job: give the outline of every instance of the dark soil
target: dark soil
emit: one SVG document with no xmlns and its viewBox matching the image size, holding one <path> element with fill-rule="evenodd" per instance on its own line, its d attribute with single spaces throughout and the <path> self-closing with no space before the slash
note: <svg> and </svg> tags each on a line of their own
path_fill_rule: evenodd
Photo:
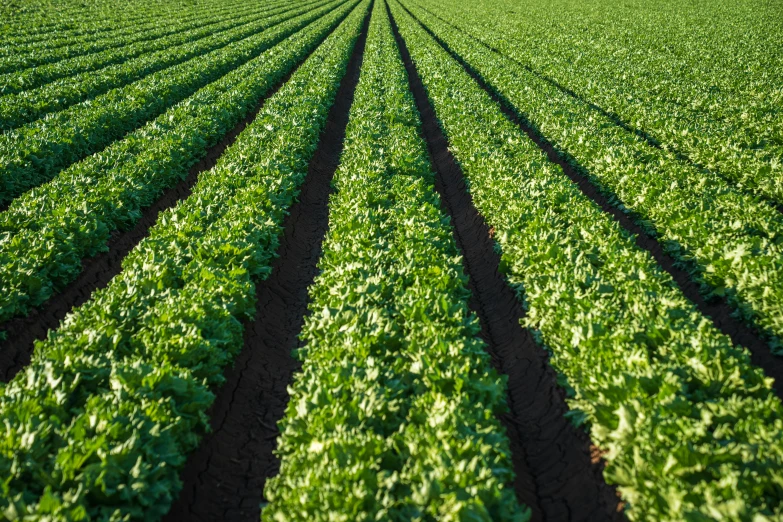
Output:
<svg viewBox="0 0 783 522">
<path fill-rule="evenodd" d="M 472 77 L 500 106 L 505 115 L 533 140 L 547 155 L 550 161 L 561 166 L 564 173 L 579 187 L 582 192 L 594 202 L 605 212 L 609 214 L 628 232 L 634 235 L 636 244 L 650 254 L 664 271 L 670 274 L 675 283 L 686 297 L 693 302 L 701 313 L 711 319 L 715 327 L 730 338 L 734 345 L 746 347 L 750 351 L 752 363 L 763 369 L 768 376 L 775 379 L 776 386 L 774 390 L 778 397 L 783 398 L 783 358 L 773 355 L 768 344 L 761 334 L 733 315 L 733 308 L 725 298 L 713 298 L 706 300 L 700 291 L 699 285 L 691 278 L 687 271 L 679 267 L 671 256 L 667 254 L 656 238 L 650 235 L 634 222 L 633 218 L 612 204 L 607 196 L 602 193 L 586 176 L 582 167 L 566 152 L 555 148 L 535 127 L 516 111 L 513 105 L 490 85 L 466 62 L 435 34 L 414 17 L 417 21 Z"/>
<path fill-rule="evenodd" d="M 298 336 L 307 312 L 308 288 L 316 276 L 322 241 L 328 226 L 328 202 L 331 182 L 342 152 L 346 127 L 364 53 L 370 9 L 361 34 L 357 42 L 312 160 L 297 203 L 293 205 L 285 221 L 285 229 L 271 275 L 256 285 L 258 301 L 255 319 L 245 327 L 244 346 L 234 366 L 225 372 L 226 382 L 219 391 L 210 413 L 212 431 L 188 460 L 181 474 L 184 487 L 164 521 L 258 521 L 266 479 L 278 473 L 279 461 L 273 453 L 278 435 L 277 422 L 283 417 L 289 398 L 287 388 L 300 364 L 290 354 L 299 345 Z"/>
<path fill-rule="evenodd" d="M 142 217 L 132 229 L 123 232 L 114 231 L 108 243 L 108 252 L 82 260 L 82 273 L 60 292 L 24 317 L 12 319 L 0 325 L 0 330 L 6 330 L 6 339 L 0 342 L 0 381 L 6 382 L 28 364 L 34 348 L 34 342 L 45 338 L 49 330 L 57 327 L 68 312 L 86 302 L 95 291 L 106 287 L 112 278 L 120 273 L 122 260 L 149 233 L 149 229 L 155 224 L 160 213 L 176 205 L 179 201 L 188 197 L 200 174 L 214 167 L 227 148 L 231 146 L 249 123 L 253 121 L 266 100 L 274 94 L 289 78 L 289 74 L 262 97 L 255 109 L 247 115 L 215 145 L 209 148 L 203 158 L 190 168 L 186 178 L 167 190 L 153 205 L 144 210 Z"/>
<path fill-rule="evenodd" d="M 614 489 L 605 484 L 602 474 L 602 460 L 597 458 L 586 434 L 569 423 L 564 416 L 567 410 L 562 390 L 557 386 L 555 371 L 548 365 L 546 352 L 536 343 L 530 332 L 519 325 L 524 312 L 513 290 L 498 271 L 499 257 L 495 251 L 490 229 L 473 204 L 461 170 L 449 148 L 408 51 L 393 20 L 393 29 L 408 73 L 410 86 L 423 122 L 423 132 L 436 172 L 436 188 L 453 223 L 458 246 L 463 254 L 473 296 L 471 306 L 478 314 L 489 352 L 498 370 L 508 376 L 508 402 L 510 410 L 501 420 L 509 435 L 516 478 L 514 485 L 519 500 L 533 509 L 533 520 L 563 521 L 568 520 L 623 520 L 620 504 Z"/>
</svg>

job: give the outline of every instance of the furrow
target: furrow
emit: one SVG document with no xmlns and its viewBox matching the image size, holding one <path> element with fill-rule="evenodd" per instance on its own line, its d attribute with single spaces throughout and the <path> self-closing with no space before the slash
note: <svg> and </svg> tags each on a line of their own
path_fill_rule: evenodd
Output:
<svg viewBox="0 0 783 522">
<path fill-rule="evenodd" d="M 613 489 L 606 485 L 601 474 L 602 464 L 591 463 L 589 438 L 570 424 L 564 415 L 568 411 L 563 392 L 557 388 L 555 372 L 548 366 L 546 353 L 538 346 L 531 334 L 520 325 L 524 312 L 514 293 L 498 270 L 500 259 L 494 247 L 489 228 L 474 205 L 466 187 L 463 174 L 451 152 L 406 46 L 392 17 L 394 30 L 409 76 L 409 82 L 424 124 L 423 129 L 433 163 L 437 171 L 436 185 L 455 228 L 455 237 L 462 253 L 473 293 L 472 306 L 481 318 L 482 330 L 497 369 L 508 376 L 508 399 L 510 411 L 503 419 L 512 441 L 516 479 L 515 486 L 519 500 L 532 508 L 534 520 L 623 520 L 618 511 L 618 499 Z"/>
<path fill-rule="evenodd" d="M 752 363 L 764 369 L 767 375 L 775 379 L 776 384 L 775 391 L 779 397 L 783 398 L 783 358 L 772 354 L 766 341 L 758 332 L 736 317 L 731 306 L 725 297 L 713 296 L 708 302 L 703 296 L 698 286 L 686 271 L 679 267 L 677 261 L 667 254 L 657 239 L 651 236 L 615 205 L 611 204 L 607 197 L 580 171 L 579 163 L 564 151 L 557 149 L 513 108 L 514 106 L 500 93 L 485 81 L 469 64 L 408 10 L 402 6 L 421 27 L 445 49 L 499 106 L 508 119 L 518 126 L 536 145 L 544 151 L 550 161 L 560 166 L 565 174 L 576 184 L 583 193 L 620 224 L 627 231 L 635 237 L 636 244 L 651 255 L 660 266 L 670 275 L 684 295 L 695 304 L 701 313 L 710 318 L 715 327 L 730 338 L 735 346 L 743 346 L 750 350 Z"/>
</svg>

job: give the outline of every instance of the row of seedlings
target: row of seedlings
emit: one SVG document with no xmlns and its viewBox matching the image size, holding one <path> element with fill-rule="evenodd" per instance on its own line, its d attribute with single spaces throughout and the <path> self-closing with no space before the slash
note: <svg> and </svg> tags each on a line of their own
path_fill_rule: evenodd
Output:
<svg viewBox="0 0 783 522">
<path fill-rule="evenodd" d="M 119 142 L 62 172 L 55 180 L 31 191 L 15 201 L 0 217 L 0 271 L 8 275 L 1 281 L 0 320 L 26 314 L 30 308 L 41 304 L 78 276 L 81 270 L 81 260 L 106 250 L 112 231 L 129 229 L 141 218 L 142 210 L 152 204 L 164 190 L 186 176 L 189 168 L 205 155 L 207 148 L 219 142 L 221 138 L 255 108 L 260 100 L 313 51 L 354 6 L 353 0 L 323 15 L 310 26 L 209 86 Z"/>
<path fill-rule="evenodd" d="M 513 476 L 509 443 L 496 415 L 505 410 L 505 381 L 492 368 L 483 342 L 478 338 L 478 318 L 467 308 L 469 293 L 449 221 L 440 208 L 424 143 L 419 134 L 420 124 L 383 2 L 377 1 L 374 8 L 360 76 L 346 132 L 345 145 L 329 205 L 329 230 L 323 246 L 319 277 L 309 290 L 310 308 L 303 330 L 302 371 L 296 378 L 281 429 L 277 452 L 281 459 L 280 474 L 268 482 L 264 495 L 270 502 L 262 511 L 262 520 L 428 520 L 525 521 L 530 511 L 519 506 L 512 488 Z"/>
<path fill-rule="evenodd" d="M 54 11 L 45 0 L 25 0 L 24 6 L 14 2 L 0 3 L 0 14 L 4 15 L 0 33 L 10 41 L 19 42 L 44 40 L 53 34 L 73 36 L 77 36 L 88 33 L 109 31 L 137 24 L 143 24 L 153 19 L 169 21 L 179 19 L 183 16 L 182 3 L 166 1 L 151 6 L 146 0 L 129 0 L 118 3 L 114 0 L 97 0 L 87 3 L 76 0 L 62 0 Z M 213 8 L 212 0 L 198 0 L 193 5 L 208 11 Z M 220 5 L 231 8 L 231 2 L 227 2 Z"/>
<path fill-rule="evenodd" d="M 721 175 L 735 185 L 779 204 L 783 203 L 783 123 L 779 115 L 781 75 L 780 29 L 769 25 L 770 8 L 748 9 L 746 4 L 717 14 L 705 25 L 701 12 L 685 5 L 673 6 L 663 12 L 648 4 L 639 4 L 638 17 L 628 21 L 608 3 L 592 16 L 602 17 L 600 26 L 579 18 L 584 12 L 581 5 L 574 11 L 559 11 L 557 19 L 548 22 L 570 28 L 553 34 L 550 24 L 541 20 L 552 13 L 545 4 L 537 5 L 523 17 L 507 17 L 500 5 L 468 4 L 447 1 L 427 4 L 431 11 L 459 27 L 459 31 L 486 43 L 602 108 L 655 144 Z M 672 16 L 688 16 L 684 23 L 672 24 Z M 585 24 L 584 30 L 573 30 L 575 24 Z M 636 59 L 642 52 L 646 59 Z"/>
<path fill-rule="evenodd" d="M 193 94 L 257 57 L 270 48 L 319 18 L 345 0 L 332 0 L 316 9 L 304 8 L 264 20 L 245 38 L 185 62 L 152 74 L 137 81 L 76 105 L 0 135 L 0 204 L 7 203 L 24 192 L 53 178 L 64 168 L 104 148 Z"/>
<path fill-rule="evenodd" d="M 0 54 L 0 73 L 10 73 L 61 61 L 80 56 L 97 53 L 135 43 L 153 40 L 178 33 L 181 29 L 176 22 L 169 24 L 161 24 L 160 15 L 157 20 L 151 20 L 146 23 L 136 23 L 129 26 L 125 31 L 116 27 L 109 37 L 96 42 L 89 42 L 81 43 L 77 41 L 71 42 L 69 38 L 64 39 L 67 45 L 58 45 L 50 46 L 47 40 L 32 44 L 30 49 L 20 48 L 7 49 L 5 54 Z M 198 14 L 190 14 L 185 18 L 197 18 Z"/>
<path fill-rule="evenodd" d="M 35 96 L 39 97 L 56 87 L 64 91 L 71 84 L 83 81 L 93 75 L 105 74 L 104 68 L 126 64 L 137 57 L 145 57 L 155 54 L 162 63 L 161 68 L 179 63 L 168 58 L 165 51 L 240 27 L 260 18 L 276 14 L 282 10 L 289 10 L 295 8 L 290 5 L 281 9 L 244 8 L 236 10 L 228 17 L 221 13 L 206 17 L 193 27 L 159 39 L 129 44 L 117 49 L 77 57 L 12 73 L 0 74 L 0 94 L 4 95 L 0 100 L 4 107 L 4 113 L 16 105 L 9 100 L 16 100 L 15 104 L 31 102 L 26 98 Z M 25 97 L 17 94 L 28 93 Z"/>
<path fill-rule="evenodd" d="M 566 152 L 580 165 L 585 176 L 609 196 L 610 202 L 631 215 L 640 226 L 659 241 L 666 252 L 686 268 L 706 296 L 725 296 L 738 315 L 758 328 L 766 337 L 773 352 L 783 354 L 783 215 L 770 206 L 736 190 L 723 179 L 676 160 L 666 152 L 650 147 L 634 134 L 628 133 L 586 104 L 565 94 L 553 86 L 499 55 L 465 38 L 463 34 L 423 11 L 413 8 L 416 15 L 479 75 L 522 117 L 558 149 Z"/>
<path fill-rule="evenodd" d="M 254 314 L 254 279 L 268 276 L 285 214 L 297 194 L 369 7 L 366 1 L 358 6 L 272 98 L 212 171 L 204 172 L 190 197 L 163 215 L 146 239 L 124 260 L 122 273 L 84 305 L 72 311 L 60 327 L 37 345 L 32 363 L 7 385 L 0 385 L 0 510 L 11 518 L 42 518 L 76 520 L 159 520 L 181 487 L 177 472 L 208 426 L 207 411 L 214 398 L 209 388 L 222 382 L 222 371 L 242 345 L 242 321 Z"/>
<path fill-rule="evenodd" d="M 734 346 L 683 296 L 667 273 L 635 245 L 633 238 L 579 190 L 501 110 L 460 65 L 395 1 L 391 9 L 452 151 L 463 170 L 476 207 L 494 229 L 504 272 L 526 308 L 525 324 L 551 353 L 551 361 L 567 394 L 572 422 L 585 427 L 606 461 L 604 475 L 608 483 L 618 485 L 629 520 L 771 520 L 783 516 L 783 407 L 771 388 L 771 380 L 751 364 L 746 350 Z"/>
<path fill-rule="evenodd" d="M 42 27 L 31 36 L 17 38 L 11 37 L 5 38 L 0 46 L 0 56 L 16 53 L 35 53 L 45 49 L 52 49 L 108 39 L 146 31 L 161 26 L 161 14 L 150 8 L 143 17 L 127 20 L 125 22 L 113 21 L 102 30 L 95 29 L 85 32 L 84 26 L 81 30 L 48 32 Z M 175 18 L 167 21 L 167 27 L 178 28 L 178 32 L 188 30 L 229 18 L 228 14 L 237 13 L 241 15 L 252 10 L 269 9 L 282 5 L 280 0 L 262 6 L 237 3 L 216 4 L 182 12 Z"/>
</svg>

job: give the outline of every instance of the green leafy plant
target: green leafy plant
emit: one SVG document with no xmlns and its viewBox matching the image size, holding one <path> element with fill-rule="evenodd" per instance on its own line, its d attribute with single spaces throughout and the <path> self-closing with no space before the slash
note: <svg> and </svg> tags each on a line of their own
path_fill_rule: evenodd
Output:
<svg viewBox="0 0 783 522">
<path fill-rule="evenodd" d="M 160 37 L 133 43 L 124 42 L 122 47 L 79 56 L 0 75 L 0 94 L 6 95 L 34 89 L 54 81 L 122 62 L 145 54 L 192 41 L 239 25 L 244 21 L 250 21 L 253 15 L 258 16 L 269 10 L 247 8 L 236 10 L 237 20 L 226 21 L 220 9 L 207 10 L 174 24 L 178 30 L 172 34 Z M 45 49 L 78 44 L 74 42 L 78 37 L 66 38 L 64 43 L 55 38 L 51 38 L 28 45 L 9 44 L 0 47 L 0 55 L 16 53 L 39 53 L 41 46 Z M 121 27 L 107 35 L 103 34 L 103 38 L 115 38 L 124 32 Z"/>
<path fill-rule="evenodd" d="M 324 242 L 319 276 L 310 289 L 310 314 L 306 318 L 301 339 L 307 344 L 297 352 L 304 365 L 294 384 L 279 436 L 280 475 L 267 482 L 265 497 L 271 501 L 262 512 L 262 520 L 388 520 L 393 521 L 428 520 L 525 521 L 530 511 L 519 507 L 511 485 L 513 476 L 508 442 L 496 416 L 505 410 L 505 382 L 493 369 L 478 334 L 478 319 L 468 310 L 466 280 L 448 219 L 441 211 L 423 141 L 419 135 L 420 124 L 383 2 L 376 0 L 339 168 L 333 182 L 336 192 L 330 197 L 329 231 Z"/>
<path fill-rule="evenodd" d="M 692 166 L 674 159 L 667 152 L 650 147 L 618 126 L 586 104 L 562 92 L 547 82 L 494 52 L 465 38 L 462 33 L 421 10 L 417 10 L 450 47 L 464 59 L 531 124 L 558 149 L 567 152 L 583 169 L 586 176 L 609 195 L 610 202 L 631 215 L 641 227 L 656 237 L 666 251 L 689 271 L 706 296 L 718 295 L 726 297 L 738 315 L 763 332 L 773 353 L 783 354 L 783 216 L 776 210 L 735 189 L 722 178 L 701 172 Z"/>
<path fill-rule="evenodd" d="M 208 389 L 222 380 L 221 371 L 242 345 L 242 321 L 254 311 L 254 278 L 268 276 L 286 211 L 296 197 L 369 6 L 360 3 L 268 102 L 213 169 L 203 174 L 190 197 L 162 215 L 158 223 L 124 261 L 122 273 L 64 320 L 63 325 L 37 346 L 31 364 L 0 390 L 0 512 L 7 517 L 107 520 L 158 520 L 167 510 L 179 487 L 178 469 L 208 427 L 207 409 L 214 398 Z"/>
<path fill-rule="evenodd" d="M 97 97 L 0 135 L 0 203 L 5 203 L 56 176 L 62 169 L 104 148 L 193 94 L 257 57 L 274 45 L 316 20 L 342 0 L 335 0 L 317 9 L 306 8 L 265 19 L 254 27 L 255 31 L 245 38 L 174 66 L 149 75 L 136 82 L 110 91 Z"/>
<path fill-rule="evenodd" d="M 780 109 L 783 98 L 782 52 L 779 43 L 783 35 L 778 8 L 771 4 L 730 1 L 710 7 L 710 16 L 705 18 L 702 4 L 636 3 L 626 11 L 609 2 L 583 2 L 562 0 L 554 10 L 549 2 L 527 2 L 523 16 L 512 2 L 458 2 L 450 0 L 425 0 L 416 2 L 456 27 L 463 38 L 487 43 L 562 91 L 600 110 L 605 125 L 625 125 L 627 130 L 672 153 L 673 160 L 696 164 L 728 181 L 733 187 L 778 205 L 783 204 L 783 120 Z"/>
<path fill-rule="evenodd" d="M 568 394 L 571 420 L 587 428 L 593 442 L 606 454 L 605 480 L 619 487 L 630 520 L 772 520 L 783 516 L 781 484 L 783 465 L 783 407 L 771 389 L 771 380 L 751 364 L 747 350 L 733 346 L 681 293 L 671 279 L 625 231 L 579 190 L 503 112 L 450 55 L 396 2 L 391 2 L 392 11 L 453 153 L 465 173 L 474 203 L 494 231 L 507 279 L 516 289 L 528 312 L 524 322 L 551 353 L 551 362 Z"/>
<path fill-rule="evenodd" d="M 0 218 L 0 269 L 7 275 L 0 284 L 4 294 L 0 299 L 0 318 L 5 319 L 24 313 L 49 298 L 81 272 L 81 259 L 105 250 L 112 231 L 131 228 L 141 216 L 142 209 L 152 204 L 162 191 L 186 176 L 189 167 L 205 155 L 208 147 L 216 143 L 250 111 L 264 95 L 314 49 L 349 10 L 349 6 L 336 3 L 323 8 L 318 21 L 192 96 L 129 136 L 61 173 L 56 179 L 16 200 Z"/>
</svg>

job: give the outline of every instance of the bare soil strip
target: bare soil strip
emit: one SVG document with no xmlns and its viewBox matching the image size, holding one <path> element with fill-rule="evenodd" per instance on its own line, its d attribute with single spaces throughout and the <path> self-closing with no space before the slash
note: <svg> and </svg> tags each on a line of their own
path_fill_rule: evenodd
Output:
<svg viewBox="0 0 783 522">
<path fill-rule="evenodd" d="M 370 8 L 326 123 L 297 201 L 285 221 L 285 230 L 271 275 L 256 285 L 257 309 L 254 321 L 245 327 L 244 346 L 233 367 L 225 370 L 226 383 L 219 389 L 210 413 L 212 431 L 188 460 L 181 474 L 184 487 L 164 521 L 258 521 L 266 478 L 277 475 L 279 463 L 273 452 L 278 434 L 277 422 L 283 417 L 289 398 L 287 388 L 300 365 L 290 354 L 299 344 L 298 337 L 307 311 L 308 289 L 316 276 L 322 241 L 328 226 L 328 199 L 331 192 L 331 182 L 342 152 L 346 128 L 363 57 L 369 22 Z"/>
<path fill-rule="evenodd" d="M 757 197 L 771 206 L 783 214 L 783 205 L 759 195 L 750 190 L 738 186 L 735 181 L 715 170 L 709 168 L 703 164 L 694 160 L 687 154 L 674 145 L 669 143 L 666 148 L 654 137 L 642 129 L 634 126 L 623 119 L 616 112 L 605 109 L 567 87 L 553 78 L 519 61 L 484 41 L 464 31 L 435 12 L 422 5 L 417 4 L 419 8 L 426 11 L 445 24 L 463 33 L 482 46 L 517 65 L 571 97 L 588 106 L 610 120 L 616 125 L 624 130 L 637 136 L 649 146 L 661 150 L 669 150 L 677 160 L 690 165 L 705 174 L 718 176 L 731 185 L 734 189 L 752 197 Z M 430 32 L 426 26 L 404 6 L 405 10 Z"/>
<path fill-rule="evenodd" d="M 591 458 L 591 444 L 586 434 L 572 426 L 564 416 L 567 410 L 562 391 L 558 388 L 554 371 L 548 364 L 546 352 L 537 345 L 530 332 L 519 325 L 524 312 L 515 294 L 498 270 L 499 256 L 494 250 L 489 228 L 473 204 L 461 170 L 449 149 L 425 90 L 393 19 L 392 25 L 408 74 L 410 86 L 423 122 L 423 132 L 436 173 L 436 189 L 440 194 L 444 208 L 451 217 L 458 245 L 463 255 L 472 293 L 471 307 L 479 316 L 484 337 L 496 368 L 508 376 L 508 402 L 510 411 L 501 419 L 510 438 L 516 479 L 514 486 L 520 501 L 532 508 L 534 520 L 624 520 L 618 511 L 619 501 L 614 490 L 604 483 L 600 459 Z"/>
<path fill-rule="evenodd" d="M 499 105 L 505 115 L 533 140 L 547 155 L 549 160 L 559 165 L 567 176 L 579 187 L 582 192 L 613 218 L 628 232 L 634 235 L 636 244 L 650 254 L 664 271 L 669 273 L 676 284 L 686 297 L 693 302 L 701 313 L 712 320 L 714 326 L 731 339 L 733 344 L 747 348 L 750 352 L 752 363 L 763 369 L 768 376 L 775 379 L 775 393 L 783 399 L 783 358 L 773 355 L 763 335 L 732 314 L 733 309 L 726 298 L 713 298 L 708 301 L 700 293 L 698 284 L 693 281 L 687 271 L 677 266 L 676 261 L 664 251 L 657 239 L 647 233 L 634 222 L 632 218 L 610 203 L 608 198 L 591 182 L 578 162 L 565 151 L 557 149 L 539 132 L 537 128 L 516 111 L 513 104 L 484 81 L 476 71 L 426 26 L 416 19 L 419 24 L 446 50 Z"/>
<path fill-rule="evenodd" d="M 239 135 L 255 118 L 267 99 L 276 93 L 299 66 L 297 66 L 260 99 L 256 108 L 247 115 L 215 145 L 207 150 L 206 156 L 190 168 L 186 178 L 164 192 L 158 200 L 144 211 L 141 220 L 131 229 L 123 232 L 115 231 L 108 243 L 109 251 L 96 256 L 82 260 L 82 271 L 78 278 L 38 308 L 31 311 L 27 316 L 12 319 L 0 325 L 0 330 L 6 330 L 6 339 L 0 342 L 0 381 L 7 382 L 29 363 L 35 341 L 44 339 L 50 329 L 56 328 L 69 311 L 87 301 L 94 291 L 105 288 L 113 277 L 121 272 L 123 259 L 149 233 L 149 229 L 155 224 L 160 213 L 175 206 L 179 201 L 188 198 L 201 173 L 213 168 L 226 149 L 234 143 Z"/>
</svg>

